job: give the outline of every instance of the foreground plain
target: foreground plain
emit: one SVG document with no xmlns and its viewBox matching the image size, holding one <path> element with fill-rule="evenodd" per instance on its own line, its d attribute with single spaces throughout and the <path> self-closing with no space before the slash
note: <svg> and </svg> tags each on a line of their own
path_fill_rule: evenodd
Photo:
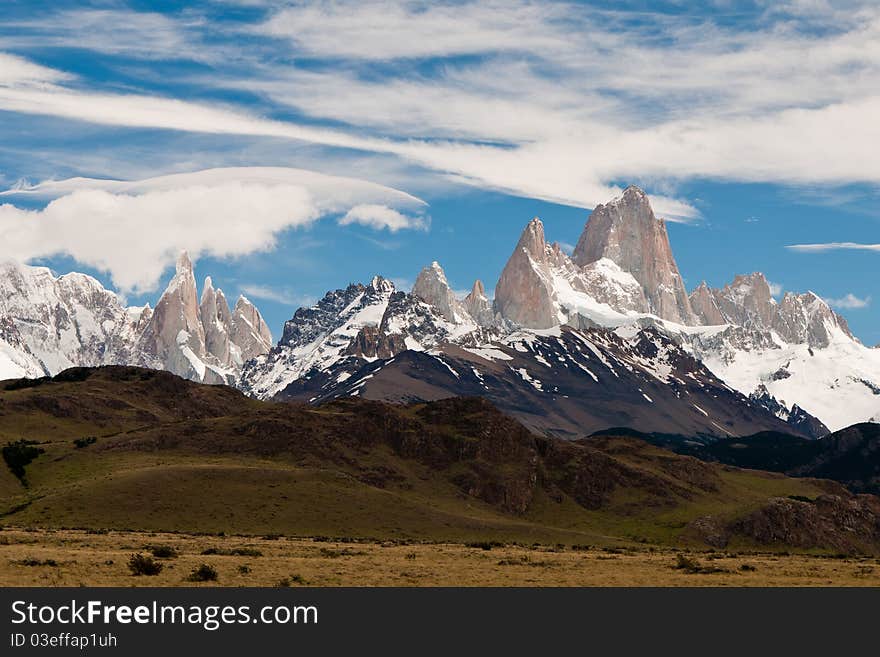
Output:
<svg viewBox="0 0 880 657">
<path fill-rule="evenodd" d="M 604 548 L 587 546 L 458 544 L 387 541 L 340 542 L 322 539 L 193 535 L 169 533 L 120 532 L 94 533 L 77 530 L 48 531 L 7 528 L 0 533 L 0 585 L 9 586 L 415 586 L 880 586 L 880 558 L 805 554 L 687 550 L 638 546 L 623 548 Z M 164 566 L 157 576 L 134 576 L 127 565 L 132 554 L 151 555 L 152 549 L 167 555 L 171 549 L 175 557 L 153 559 Z M 205 563 L 217 572 L 217 580 L 195 583 L 188 580 L 191 573 Z"/>
</svg>

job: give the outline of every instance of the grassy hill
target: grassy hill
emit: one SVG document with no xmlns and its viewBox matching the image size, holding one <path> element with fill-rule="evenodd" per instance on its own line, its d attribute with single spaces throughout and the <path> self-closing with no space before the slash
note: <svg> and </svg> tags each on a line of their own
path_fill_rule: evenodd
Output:
<svg viewBox="0 0 880 657">
<path fill-rule="evenodd" d="M 164 372 L 125 367 L 69 370 L 50 380 L 0 382 L 0 444 L 29 440 L 42 452 L 26 465 L 23 481 L 8 468 L 0 468 L 0 523 L 22 527 L 116 529 L 267 535 L 397 538 L 437 541 L 497 541 L 525 543 L 707 545 L 877 553 L 880 542 L 880 509 L 877 498 L 852 495 L 835 483 L 705 463 L 626 436 L 595 437 L 574 443 L 535 435 L 479 398 L 461 398 L 404 406 L 349 398 L 319 406 L 258 402 L 228 388 L 191 383 Z"/>
</svg>

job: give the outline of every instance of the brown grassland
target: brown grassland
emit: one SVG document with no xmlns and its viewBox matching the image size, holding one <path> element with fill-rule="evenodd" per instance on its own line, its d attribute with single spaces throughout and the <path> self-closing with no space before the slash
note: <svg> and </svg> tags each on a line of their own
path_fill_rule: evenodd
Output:
<svg viewBox="0 0 880 657">
<path fill-rule="evenodd" d="M 639 546 L 615 547 L 433 543 L 394 541 L 336 541 L 324 539 L 198 535 L 117 531 L 96 533 L 79 530 L 28 530 L 7 528 L 0 533 L 0 585 L 9 586 L 401 586 L 880 586 L 880 558 L 742 551 L 735 552 Z M 134 576 L 127 565 L 132 554 L 149 555 L 156 548 L 172 548 L 176 556 L 153 559 L 164 566 L 157 576 Z M 187 577 L 204 563 L 217 572 L 217 580 L 194 584 Z"/>
</svg>

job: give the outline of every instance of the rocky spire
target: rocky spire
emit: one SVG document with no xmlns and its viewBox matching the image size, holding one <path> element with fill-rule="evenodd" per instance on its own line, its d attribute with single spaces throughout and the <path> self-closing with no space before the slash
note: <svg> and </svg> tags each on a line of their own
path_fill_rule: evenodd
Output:
<svg viewBox="0 0 880 657">
<path fill-rule="evenodd" d="M 481 326 L 488 326 L 494 324 L 494 313 L 490 302 L 485 293 L 484 285 L 480 279 L 476 279 L 474 283 L 471 292 L 465 297 L 464 302 L 465 308 L 474 320 Z"/>
<path fill-rule="evenodd" d="M 451 322 L 458 323 L 464 319 L 466 313 L 452 291 L 442 268 L 436 260 L 429 266 L 424 267 L 418 276 L 411 293 L 436 308 L 444 318 Z"/>
<path fill-rule="evenodd" d="M 689 296 L 689 300 L 693 311 L 697 318 L 702 324 L 712 326 L 725 324 L 727 321 L 720 309 L 714 292 L 704 280 Z"/>
<path fill-rule="evenodd" d="M 181 376 L 203 380 L 205 373 L 204 366 L 199 362 L 205 356 L 205 341 L 204 328 L 202 324 L 192 263 L 186 251 L 182 251 L 177 259 L 175 274 L 156 306 L 141 340 L 141 349 L 145 357 L 157 360 L 163 368 Z"/>
<path fill-rule="evenodd" d="M 664 319 L 690 325 L 697 323 L 682 279 L 672 253 L 664 220 L 655 217 L 646 194 L 636 186 L 630 186 L 616 199 L 593 210 L 572 255 L 573 263 L 582 267 L 607 257 L 641 284 L 652 312 Z"/>
<path fill-rule="evenodd" d="M 811 292 L 800 294 L 787 292 L 779 303 L 773 298 L 770 284 L 763 273 L 757 272 L 745 275 L 738 275 L 722 289 L 711 289 L 703 282 L 689 297 L 695 313 L 705 324 L 729 324 L 749 330 L 762 332 L 770 336 L 770 331 L 789 344 L 807 344 L 812 347 L 825 347 L 832 341 L 834 331 L 838 330 L 849 338 L 853 337 L 845 319 L 833 311 L 823 299 Z"/>
<path fill-rule="evenodd" d="M 765 276 L 759 272 L 746 275 L 737 275 L 731 283 L 727 285 L 716 294 L 718 305 L 727 322 L 746 327 L 769 328 L 772 324 L 776 309 L 776 302 L 772 297 L 771 288 Z"/>
<path fill-rule="evenodd" d="M 200 306 L 200 313 L 205 336 L 205 350 L 214 356 L 225 365 L 232 364 L 230 346 L 230 324 L 231 316 L 225 296 L 221 290 L 215 290 L 210 275 L 205 280 Z"/>
<path fill-rule="evenodd" d="M 247 298 L 242 295 L 237 300 L 230 322 L 230 342 L 237 347 L 239 355 L 239 364 L 268 352 L 272 347 L 272 336 L 270 331 L 257 308 Z"/>
<path fill-rule="evenodd" d="M 549 328 L 560 323 L 552 282 L 544 271 L 549 256 L 542 222 L 535 217 L 525 228 L 497 283 L 495 295 L 495 309 L 501 316 L 527 328 L 542 329 Z"/>
</svg>

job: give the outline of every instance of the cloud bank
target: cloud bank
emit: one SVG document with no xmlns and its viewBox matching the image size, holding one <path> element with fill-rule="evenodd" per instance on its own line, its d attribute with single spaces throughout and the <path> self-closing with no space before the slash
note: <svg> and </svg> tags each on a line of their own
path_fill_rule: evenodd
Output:
<svg viewBox="0 0 880 657">
<path fill-rule="evenodd" d="M 194 257 L 232 258 L 273 249 L 281 231 L 308 225 L 325 216 L 337 215 L 365 205 L 400 215 L 398 229 L 407 227 L 407 216 L 391 206 L 418 212 L 425 203 L 400 191 L 367 182 L 294 169 L 270 168 L 214 169 L 136 181 L 108 181 L 82 178 L 41 184 L 30 188 L 3 192 L 8 198 L 33 197 L 53 199 L 43 209 L 26 209 L 7 203 L 0 206 L 0 257 L 24 261 L 62 254 L 109 274 L 122 294 L 146 292 L 157 288 L 162 274 L 183 248 Z"/>
</svg>

